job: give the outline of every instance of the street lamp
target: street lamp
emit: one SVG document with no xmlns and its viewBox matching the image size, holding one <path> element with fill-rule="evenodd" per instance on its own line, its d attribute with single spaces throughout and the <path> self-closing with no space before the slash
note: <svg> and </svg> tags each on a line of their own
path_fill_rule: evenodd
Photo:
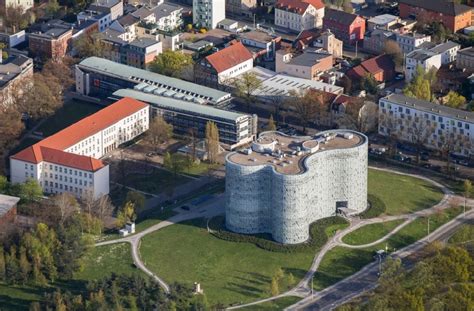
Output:
<svg viewBox="0 0 474 311">
<path fill-rule="evenodd" d="M 314 295 L 314 285 L 313 287 L 314 273 L 311 278 L 311 299 L 313 299 Z"/>
<path fill-rule="evenodd" d="M 427 221 L 427 226 L 428 234 L 427 238 L 428 236 L 428 241 L 430 241 L 430 236 L 429 238 L 430 230 L 430 219 L 428 216 Z"/>
</svg>

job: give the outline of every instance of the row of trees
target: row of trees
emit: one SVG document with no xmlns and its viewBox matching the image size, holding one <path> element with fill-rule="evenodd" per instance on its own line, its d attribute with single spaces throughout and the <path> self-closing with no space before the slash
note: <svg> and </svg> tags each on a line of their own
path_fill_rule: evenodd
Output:
<svg viewBox="0 0 474 311">
<path fill-rule="evenodd" d="M 280 294 L 280 290 L 284 288 L 289 289 L 293 286 L 294 286 L 296 281 L 292 273 L 285 274 L 284 270 L 281 267 L 277 269 L 272 277 L 270 285 L 270 293 L 272 296 L 276 296 Z"/>
<path fill-rule="evenodd" d="M 379 279 L 378 286 L 373 293 L 364 297 L 363 301 L 359 301 L 338 308 L 337 311 L 382 310 L 472 310 L 474 306 L 474 283 L 474 263 L 472 250 L 470 251 L 463 247 L 451 246 L 446 246 L 436 243 L 428 246 L 421 255 L 422 259 L 410 271 L 403 267 L 399 259 L 388 258 L 383 266 L 382 274 Z"/>
<path fill-rule="evenodd" d="M 30 311 L 51 310 L 101 311 L 112 310 L 206 310 L 210 309 L 204 294 L 194 295 L 191 287 L 178 283 L 171 284 L 169 294 L 165 293 L 156 282 L 137 274 L 131 275 L 119 275 L 114 274 L 101 280 L 88 283 L 86 293 L 75 295 L 68 292 L 62 292 L 58 289 L 54 292 L 45 294 L 43 302 L 33 302 L 30 307 Z"/>
</svg>

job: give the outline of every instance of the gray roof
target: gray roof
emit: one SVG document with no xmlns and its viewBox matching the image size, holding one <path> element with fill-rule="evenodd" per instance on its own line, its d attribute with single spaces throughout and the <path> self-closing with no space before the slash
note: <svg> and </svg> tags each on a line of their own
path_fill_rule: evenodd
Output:
<svg viewBox="0 0 474 311">
<path fill-rule="evenodd" d="M 126 89 L 121 89 L 113 93 L 114 96 L 123 97 L 130 97 L 164 109 L 175 110 L 206 116 L 234 121 L 246 115 L 239 113 L 220 109 L 205 105 L 193 103 L 182 100 L 146 93 L 138 90 Z"/>
<path fill-rule="evenodd" d="M 472 57 L 474 57 L 474 47 L 469 47 L 462 49 L 458 51 L 458 55 L 459 53 Z"/>
<path fill-rule="evenodd" d="M 459 47 L 461 46 L 457 43 L 450 41 L 448 41 L 444 43 L 439 44 L 430 50 L 436 53 L 443 53 L 450 49 L 454 48 L 455 47 Z"/>
<path fill-rule="evenodd" d="M 0 194 L 0 217 L 2 217 L 16 205 L 20 200 L 20 198 L 18 197 L 11 196 Z"/>
<path fill-rule="evenodd" d="M 156 44 L 160 42 L 153 39 L 144 37 L 144 38 L 135 39 L 129 43 L 130 46 L 134 46 L 142 48 L 145 48 Z"/>
<path fill-rule="evenodd" d="M 87 68 L 91 70 L 100 72 L 104 74 L 123 78 L 125 80 L 137 82 L 137 84 L 141 82 L 154 83 L 158 85 L 163 86 L 174 91 L 195 97 L 204 99 L 214 103 L 219 103 L 232 97 L 230 93 L 229 93 L 207 87 L 193 83 L 155 73 L 145 70 L 125 65 L 101 58 L 97 57 L 89 57 L 80 62 L 79 66 Z"/>
<path fill-rule="evenodd" d="M 388 14 L 382 14 L 384 15 L 379 15 L 371 18 L 367 21 L 370 23 L 371 23 L 379 25 L 384 25 L 397 20 L 399 19 L 399 17 L 394 15 Z"/>
<path fill-rule="evenodd" d="M 155 18 L 158 20 L 164 17 L 171 15 L 169 14 L 175 11 L 182 10 L 182 7 L 180 7 L 176 5 L 168 3 L 163 3 L 152 9 L 152 10 L 155 15 Z"/>
<path fill-rule="evenodd" d="M 329 57 L 331 57 L 331 54 L 326 53 L 322 52 L 318 52 L 313 50 L 312 51 L 306 50 L 306 51 L 299 55 L 293 57 L 289 62 L 290 64 L 300 66 L 312 66 L 316 64 L 322 59 Z"/>
<path fill-rule="evenodd" d="M 442 105 L 436 104 L 431 102 L 410 97 L 400 94 L 391 94 L 383 98 L 386 99 L 385 100 L 408 107 L 415 108 L 415 109 L 428 112 L 442 116 L 460 120 L 467 122 L 474 123 L 474 112 L 467 111 L 453 108 Z"/>
<path fill-rule="evenodd" d="M 418 49 L 413 51 L 408 54 L 407 55 L 408 58 L 414 59 L 418 61 L 424 61 L 438 54 L 431 51 L 420 49 Z"/>
</svg>

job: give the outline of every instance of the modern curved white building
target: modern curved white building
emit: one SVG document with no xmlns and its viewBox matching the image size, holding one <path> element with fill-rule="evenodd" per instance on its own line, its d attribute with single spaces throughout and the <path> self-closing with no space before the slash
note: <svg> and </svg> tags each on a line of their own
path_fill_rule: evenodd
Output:
<svg viewBox="0 0 474 311">
<path fill-rule="evenodd" d="M 319 219 L 335 215 L 338 209 L 354 214 L 364 211 L 367 207 L 368 140 L 366 136 L 357 132 L 346 130 L 333 130 L 320 133 L 314 137 L 288 136 L 278 132 L 263 132 L 253 144 L 251 149 L 228 154 L 226 158 L 226 225 L 229 230 L 244 234 L 270 233 L 277 242 L 288 244 L 302 243 L 309 239 L 309 225 Z"/>
</svg>

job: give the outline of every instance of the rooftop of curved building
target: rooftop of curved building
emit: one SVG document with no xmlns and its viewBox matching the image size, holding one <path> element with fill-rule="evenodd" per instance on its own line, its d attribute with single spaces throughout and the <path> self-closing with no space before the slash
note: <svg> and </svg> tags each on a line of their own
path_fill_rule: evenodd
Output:
<svg viewBox="0 0 474 311">
<path fill-rule="evenodd" d="M 227 160 L 233 163 L 249 166 L 267 165 L 273 166 L 277 173 L 292 175 L 298 174 L 306 171 L 303 161 L 311 155 L 329 150 L 342 149 L 346 149 L 358 146 L 366 141 L 366 137 L 358 132 L 347 130 L 331 130 L 319 133 L 313 136 L 289 136 L 279 132 L 267 132 L 261 133 L 258 139 L 253 143 L 251 148 L 232 153 L 227 156 Z"/>
</svg>

